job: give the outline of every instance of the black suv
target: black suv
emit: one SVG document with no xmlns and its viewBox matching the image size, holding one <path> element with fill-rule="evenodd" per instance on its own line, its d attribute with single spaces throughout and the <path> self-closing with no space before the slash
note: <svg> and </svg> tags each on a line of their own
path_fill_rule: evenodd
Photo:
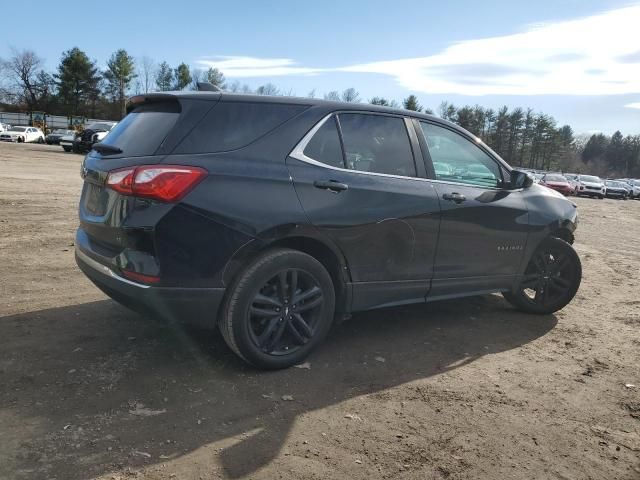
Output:
<svg viewBox="0 0 640 480">
<path fill-rule="evenodd" d="M 82 168 L 84 183 L 80 205 L 80 224 L 75 242 L 77 264 L 99 288 L 124 305 L 176 318 L 195 315 L 209 325 L 218 326 L 231 349 L 251 364 L 264 368 L 283 368 L 301 361 L 326 335 L 334 319 L 361 310 L 498 292 L 519 309 L 545 315 L 564 307 L 574 297 L 581 280 L 581 263 L 571 245 L 577 222 L 577 206 L 554 191 L 534 184 L 525 173 L 513 170 L 476 137 L 459 127 L 429 115 L 369 105 L 335 103 L 318 100 L 202 92 L 152 93 L 130 99 L 128 115 L 86 156 Z"/>
</svg>

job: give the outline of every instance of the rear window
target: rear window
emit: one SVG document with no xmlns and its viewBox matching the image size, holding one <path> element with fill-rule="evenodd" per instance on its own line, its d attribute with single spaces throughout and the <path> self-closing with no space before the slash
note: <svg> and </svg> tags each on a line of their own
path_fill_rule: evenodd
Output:
<svg viewBox="0 0 640 480">
<path fill-rule="evenodd" d="M 178 102 L 168 102 L 166 103 L 152 103 L 137 107 L 115 126 L 101 142 L 121 149 L 124 156 L 140 156 L 153 155 L 162 143 L 169 132 L 174 126 L 180 114 L 180 106 Z"/>
<path fill-rule="evenodd" d="M 268 103 L 236 102 L 219 102 L 178 146 L 174 153 L 180 154 L 207 153 L 235 150 L 243 147 L 251 143 L 309 107 L 302 105 Z"/>
</svg>

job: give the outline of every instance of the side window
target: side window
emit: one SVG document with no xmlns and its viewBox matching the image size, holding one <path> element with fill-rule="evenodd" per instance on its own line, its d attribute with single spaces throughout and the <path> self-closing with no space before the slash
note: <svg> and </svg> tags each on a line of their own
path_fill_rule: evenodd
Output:
<svg viewBox="0 0 640 480">
<path fill-rule="evenodd" d="M 338 116 L 343 138 L 345 152 L 346 168 L 361 171 L 412 177 L 417 176 L 409 137 L 403 118 L 369 114 L 345 113 Z"/>
<path fill-rule="evenodd" d="M 499 164 L 472 142 L 460 135 L 448 129 L 425 122 L 420 122 L 424 133 L 437 179 L 442 180 L 447 180 L 484 187 L 498 187 L 502 181 L 502 176 Z"/>
<path fill-rule="evenodd" d="M 335 167 L 344 168 L 344 164 L 343 155 L 336 123 L 335 117 L 331 117 L 321 126 L 307 145 L 304 150 L 304 155 L 319 162 Z"/>
</svg>

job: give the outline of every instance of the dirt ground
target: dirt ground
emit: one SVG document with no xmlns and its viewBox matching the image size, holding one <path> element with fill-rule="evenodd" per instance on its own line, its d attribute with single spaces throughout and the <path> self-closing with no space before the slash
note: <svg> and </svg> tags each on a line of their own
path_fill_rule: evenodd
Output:
<svg viewBox="0 0 640 480">
<path fill-rule="evenodd" d="M 340 325 L 304 367 L 268 373 L 252 370 L 236 359 L 216 333 L 189 329 L 132 313 L 103 296 L 75 267 L 72 244 L 77 221 L 80 156 L 63 153 L 60 147 L 0 144 L 0 479 L 215 479 L 219 478 L 372 479 L 639 479 L 640 471 L 640 201 L 576 199 L 581 217 L 575 243 L 583 263 L 584 279 L 575 301 L 556 315 L 538 317 L 518 313 L 497 295 L 363 313 Z"/>
</svg>

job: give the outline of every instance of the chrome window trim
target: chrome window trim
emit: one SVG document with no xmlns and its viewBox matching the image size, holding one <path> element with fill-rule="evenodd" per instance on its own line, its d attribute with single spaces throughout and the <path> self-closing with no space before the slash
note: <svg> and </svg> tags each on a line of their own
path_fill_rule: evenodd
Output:
<svg viewBox="0 0 640 480">
<path fill-rule="evenodd" d="M 411 180 L 431 181 L 431 179 L 416 176 L 412 177 L 357 170 L 337 167 L 322 163 L 305 155 L 304 150 L 313 137 L 326 121 L 335 115 L 342 113 L 352 113 L 350 112 L 332 112 L 320 120 L 302 139 L 296 146 L 289 155 L 291 157 L 303 162 L 328 169 L 345 172 L 384 177 Z M 376 113 L 360 112 L 354 112 L 361 114 L 371 114 L 376 115 Z M 404 118 L 398 115 L 397 118 Z"/>
<path fill-rule="evenodd" d="M 487 190 L 492 190 L 496 191 L 507 189 L 496 187 L 483 187 L 476 185 L 465 183 L 418 177 L 419 176 L 412 177 L 355 170 L 337 167 L 325 164 L 305 155 L 304 150 L 313 137 L 322 126 L 325 123 L 338 112 L 332 112 L 321 119 L 302 139 L 293 149 L 289 156 L 297 160 L 316 166 L 332 170 L 367 175 L 410 180 L 417 180 L 432 183 L 436 183 L 472 187 Z M 508 190 L 511 191 L 519 191 L 517 190 Z"/>
</svg>

